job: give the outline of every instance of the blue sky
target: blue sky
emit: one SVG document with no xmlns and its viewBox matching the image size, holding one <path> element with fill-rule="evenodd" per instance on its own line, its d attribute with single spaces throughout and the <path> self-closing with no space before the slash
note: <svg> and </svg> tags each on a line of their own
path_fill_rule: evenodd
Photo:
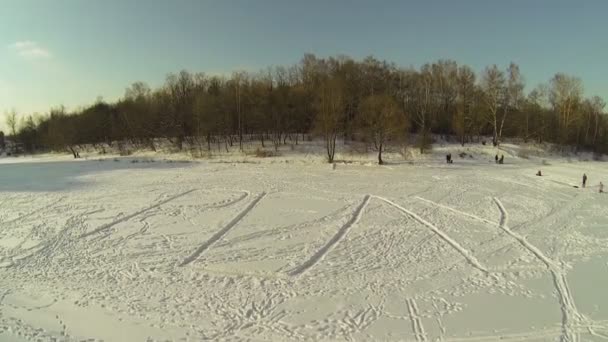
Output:
<svg viewBox="0 0 608 342">
<path fill-rule="evenodd" d="M 515 0 L 403 1 L 313 0 L 306 1 L 250 0 L 199 1 L 181 0 L 0 0 L 0 114 L 14 107 L 20 113 L 45 112 L 50 107 L 62 104 L 70 108 L 92 103 L 99 95 L 110 101 L 120 97 L 128 85 L 135 81 L 143 81 L 153 86 L 161 85 L 167 73 L 184 69 L 214 73 L 227 73 L 236 69 L 257 70 L 270 65 L 288 65 L 298 62 L 304 53 L 311 52 L 321 56 L 344 54 L 359 58 L 371 55 L 405 66 L 418 66 L 425 62 L 448 58 L 471 66 L 478 71 L 493 63 L 506 67 L 511 60 L 519 64 L 529 87 L 548 80 L 556 72 L 561 71 L 582 77 L 587 95 L 599 95 L 608 100 L 608 43 L 608 1 Z"/>
</svg>

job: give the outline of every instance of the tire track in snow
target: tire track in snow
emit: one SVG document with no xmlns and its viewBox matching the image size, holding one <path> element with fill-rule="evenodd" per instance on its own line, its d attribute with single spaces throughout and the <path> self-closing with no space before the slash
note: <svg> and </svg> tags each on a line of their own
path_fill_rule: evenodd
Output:
<svg viewBox="0 0 608 342">
<path fill-rule="evenodd" d="M 523 236 L 511 230 L 508 226 L 508 213 L 502 203 L 498 198 L 494 197 L 493 199 L 501 214 L 499 226 L 502 230 L 520 243 L 525 248 L 545 264 L 550 271 L 559 297 L 562 314 L 562 330 L 561 341 L 573 342 L 579 340 L 578 332 L 576 328 L 583 320 L 583 318 L 576 307 L 573 299 L 564 273 L 557 263 L 545 255 L 542 251 L 532 244 Z"/>
<path fill-rule="evenodd" d="M 266 192 L 263 192 L 255 199 L 242 211 L 229 222 L 225 227 L 220 230 L 204 243 L 196 250 L 189 256 L 183 260 L 179 266 L 182 267 L 187 265 L 199 258 L 201 254 L 230 231 L 234 227 L 258 204 L 260 200 L 266 196 Z"/>
<path fill-rule="evenodd" d="M 98 233 L 108 229 L 118 224 L 129 220 L 130 219 L 153 209 L 184 196 L 197 190 L 198 189 L 192 189 L 187 191 L 171 197 L 157 203 L 151 206 L 142 209 L 136 212 L 101 226 L 89 232 L 81 234 L 79 238 L 84 238 Z"/>
<path fill-rule="evenodd" d="M 366 208 L 369 203 L 371 197 L 370 195 L 366 195 L 361 203 L 357 208 L 350 219 L 345 223 L 331 239 L 310 258 L 305 262 L 293 269 L 288 274 L 291 276 L 297 276 L 302 274 L 324 258 L 326 254 L 334 248 L 345 236 L 353 225 L 357 224 L 361 217 L 365 208 Z"/>
<path fill-rule="evenodd" d="M 413 219 L 426 226 L 443 240 L 450 245 L 456 250 L 474 267 L 487 274 L 489 272 L 487 268 L 477 260 L 477 259 L 470 251 L 463 247 L 456 241 L 454 240 L 448 235 L 435 226 L 409 210 L 386 198 L 378 196 L 373 196 L 376 198 L 396 208 L 406 215 L 412 217 Z"/>
</svg>

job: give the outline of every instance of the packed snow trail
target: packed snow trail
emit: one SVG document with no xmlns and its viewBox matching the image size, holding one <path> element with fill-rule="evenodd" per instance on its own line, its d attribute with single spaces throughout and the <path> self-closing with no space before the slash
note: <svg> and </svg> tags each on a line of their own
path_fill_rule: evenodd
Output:
<svg viewBox="0 0 608 342">
<path fill-rule="evenodd" d="M 356 209 L 351 217 L 338 231 L 333 237 L 308 260 L 292 270 L 288 274 L 291 276 L 296 276 L 301 275 L 323 259 L 327 253 L 333 249 L 344 237 L 348 232 L 350 228 L 358 223 L 362 216 L 362 215 L 370 200 L 370 195 L 366 195 L 360 205 Z"/>
<path fill-rule="evenodd" d="M 231 220 L 225 227 L 220 230 L 204 243 L 189 256 L 183 260 L 179 266 L 185 266 L 191 263 L 200 257 L 200 255 L 210 247 L 224 236 L 246 216 L 259 202 L 262 198 L 263 199 L 266 195 L 265 191 L 256 198 L 242 211 Z"/>
<path fill-rule="evenodd" d="M 470 264 L 484 273 L 489 274 L 488 269 L 478 261 L 476 257 L 469 251 L 460 245 L 460 244 L 438 228 L 411 211 L 386 198 L 379 196 L 373 196 L 376 198 L 387 203 L 396 208 L 408 216 L 414 219 L 420 223 L 426 226 L 443 240 L 451 246 L 461 254 Z"/>
<path fill-rule="evenodd" d="M 451 211 L 455 213 L 460 214 L 483 223 L 487 223 L 491 225 L 495 225 L 497 223 L 490 220 L 483 218 L 479 216 L 455 209 L 451 207 L 426 199 L 418 196 L 415 196 L 415 198 L 422 201 L 435 206 Z"/>
<path fill-rule="evenodd" d="M 99 233 L 108 229 L 120 223 L 125 222 L 137 216 L 146 212 L 157 208 L 161 206 L 177 199 L 184 196 L 197 190 L 198 189 L 192 189 L 184 192 L 161 201 L 155 204 L 128 215 L 122 217 L 107 224 L 101 226 L 89 232 L 82 234 L 79 238 L 84 238 Z"/>
<path fill-rule="evenodd" d="M 577 327 L 584 319 L 578 311 L 575 305 L 566 279 L 566 275 L 562 268 L 554 261 L 552 260 L 536 247 L 527 241 L 525 237 L 511 230 L 508 226 L 508 214 L 503 204 L 498 198 L 494 197 L 493 199 L 499 209 L 501 214 L 499 226 L 502 230 L 515 239 L 525 248 L 529 251 L 545 264 L 551 273 L 559 297 L 562 313 L 562 325 L 563 333 L 560 339 L 565 342 L 574 342 L 579 341 L 579 335 L 577 331 Z"/>
</svg>

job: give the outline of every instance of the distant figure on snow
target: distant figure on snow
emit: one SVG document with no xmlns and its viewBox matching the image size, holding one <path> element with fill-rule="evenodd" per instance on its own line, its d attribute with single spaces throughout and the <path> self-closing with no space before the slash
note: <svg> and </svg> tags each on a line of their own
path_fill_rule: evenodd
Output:
<svg viewBox="0 0 608 342">
<path fill-rule="evenodd" d="M 504 162 L 504 155 L 501 155 L 501 156 L 498 162 L 499 164 L 503 164 Z"/>
<path fill-rule="evenodd" d="M 584 172 L 583 177 L 582 187 L 585 188 L 587 179 L 587 176 Z"/>
<path fill-rule="evenodd" d="M 541 170 L 538 170 L 537 174 L 536 172 L 536 176 L 542 176 L 542 174 Z"/>
<path fill-rule="evenodd" d="M 495 163 L 498 163 L 498 160 L 499 158 L 497 153 L 495 156 Z"/>
<path fill-rule="evenodd" d="M 602 182 L 600 182 L 599 185 L 599 193 L 603 193 L 604 191 L 603 192 L 603 187 L 604 187 Z"/>
<path fill-rule="evenodd" d="M 446 155 L 446 163 L 451 164 L 452 162 L 452 158 L 451 153 L 450 153 Z"/>
</svg>

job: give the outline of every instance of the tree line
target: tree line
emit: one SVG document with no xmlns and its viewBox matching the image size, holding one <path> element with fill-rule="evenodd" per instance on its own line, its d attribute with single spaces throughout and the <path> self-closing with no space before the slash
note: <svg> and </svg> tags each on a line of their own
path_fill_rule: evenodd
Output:
<svg viewBox="0 0 608 342">
<path fill-rule="evenodd" d="M 430 146 L 432 134 L 455 136 L 462 145 L 479 140 L 479 136 L 491 136 L 493 145 L 498 145 L 504 137 L 519 137 L 525 141 L 550 142 L 601 153 L 608 152 L 608 121 L 604 114 L 605 101 L 599 97 L 584 98 L 582 80 L 559 72 L 545 84 L 540 84 L 526 94 L 524 78 L 515 62 L 503 68 L 492 64 L 478 74 L 471 68 L 451 60 L 440 60 L 415 68 L 405 68 L 371 57 L 358 61 L 345 56 L 322 58 L 307 53 L 298 64 L 287 67 L 271 67 L 255 73 L 238 71 L 228 76 L 217 76 L 185 71 L 168 75 L 163 85 L 154 89 L 139 81 L 127 88 L 123 97 L 112 104 L 101 100 L 85 108 L 69 112 L 63 107 L 52 108 L 46 115 L 25 117 L 18 123 L 14 112 L 6 117 L 10 136 L 30 151 L 42 149 L 70 150 L 76 158 L 78 146 L 86 144 L 100 145 L 131 144 L 156 149 L 154 138 L 166 138 L 177 148 L 219 149 L 237 146 L 242 150 L 245 143 L 254 140 L 278 149 L 281 144 L 294 143 L 305 133 L 324 138 L 328 161 L 333 162 L 337 140 L 363 141 L 378 152 L 378 161 L 382 164 L 382 152 L 388 143 L 403 141 L 411 133 L 415 133 L 416 144 L 422 153 Z"/>
</svg>

